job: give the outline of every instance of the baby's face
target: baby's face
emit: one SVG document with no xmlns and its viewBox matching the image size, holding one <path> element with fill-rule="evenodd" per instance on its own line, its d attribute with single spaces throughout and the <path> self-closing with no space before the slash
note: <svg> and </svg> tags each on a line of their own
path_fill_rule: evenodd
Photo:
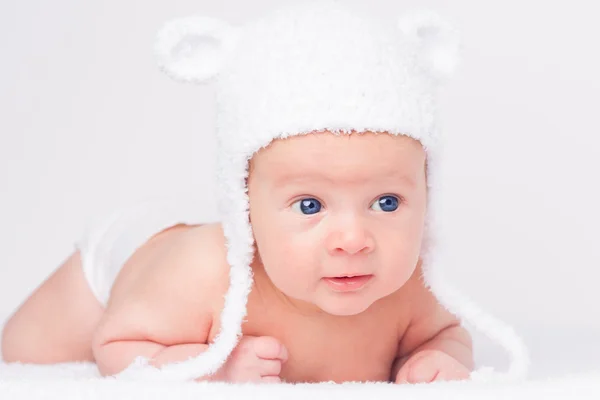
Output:
<svg viewBox="0 0 600 400">
<path fill-rule="evenodd" d="M 355 315 L 365 310 L 377 300 L 396 291 L 410 278 L 418 262 L 424 227 L 427 199 L 425 163 L 427 155 L 419 142 L 406 136 L 367 133 L 334 135 L 327 132 L 293 137 L 275 141 L 252 158 L 248 183 L 251 221 L 261 264 L 274 287 L 298 305 L 307 309 L 321 310 L 334 315 Z M 326 279 L 354 275 L 368 275 L 359 279 Z"/>
</svg>

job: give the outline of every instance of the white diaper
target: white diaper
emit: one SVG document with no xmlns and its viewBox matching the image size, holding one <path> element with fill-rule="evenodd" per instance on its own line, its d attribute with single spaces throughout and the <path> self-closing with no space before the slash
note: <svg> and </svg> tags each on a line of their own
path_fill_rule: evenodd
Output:
<svg viewBox="0 0 600 400">
<path fill-rule="evenodd" d="M 157 201 L 151 201 L 138 204 L 120 209 L 107 216 L 92 219 L 87 225 L 80 239 L 74 246 L 80 251 L 84 275 L 93 293 L 103 306 L 107 304 L 113 284 L 120 270 L 131 255 L 154 235 L 172 226 L 179 224 L 186 224 L 191 225 L 212 222 L 205 218 L 200 218 L 201 213 L 197 212 L 183 204 L 179 204 Z"/>
</svg>

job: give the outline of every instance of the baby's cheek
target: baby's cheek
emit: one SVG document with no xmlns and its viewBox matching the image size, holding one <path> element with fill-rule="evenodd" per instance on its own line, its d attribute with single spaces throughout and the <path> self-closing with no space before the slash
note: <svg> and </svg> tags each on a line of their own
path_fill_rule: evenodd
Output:
<svg viewBox="0 0 600 400">
<path fill-rule="evenodd" d="M 280 245 L 277 250 L 279 260 L 292 270 L 290 273 L 299 272 L 298 269 L 305 270 L 310 267 L 310 258 L 311 250 L 297 243 L 291 238 L 286 238 L 282 236 L 279 239 Z"/>
<path fill-rule="evenodd" d="M 261 256 L 265 262 L 269 262 L 269 264 L 282 267 L 294 261 L 298 255 L 296 248 L 293 244 L 293 239 L 288 233 L 283 230 L 273 230 L 262 237 L 260 246 Z"/>
<path fill-rule="evenodd" d="M 313 259 L 314 249 L 291 237 L 287 237 L 283 234 L 276 239 L 278 244 L 277 249 L 273 249 L 276 254 L 277 262 L 285 271 L 286 276 L 292 279 L 304 279 L 310 275 L 317 265 L 315 260 Z"/>
<path fill-rule="evenodd" d="M 418 263 L 418 252 L 408 251 L 392 251 L 384 257 L 385 260 L 382 266 L 382 270 L 380 272 L 386 280 L 386 283 L 390 286 L 390 290 L 396 290 L 406 282 L 412 275 Z"/>
</svg>

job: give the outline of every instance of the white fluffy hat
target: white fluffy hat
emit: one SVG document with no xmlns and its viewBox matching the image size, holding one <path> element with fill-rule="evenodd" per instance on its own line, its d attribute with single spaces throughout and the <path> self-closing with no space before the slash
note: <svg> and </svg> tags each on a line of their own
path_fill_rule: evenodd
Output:
<svg viewBox="0 0 600 400">
<path fill-rule="evenodd" d="M 227 259 L 230 266 L 230 283 L 221 317 L 221 331 L 206 352 L 188 361 L 163 366 L 158 374 L 139 359 L 120 375 L 141 378 L 151 372 L 153 379 L 185 380 L 216 372 L 234 349 L 241 335 L 247 300 L 252 284 L 253 235 L 249 221 L 249 204 L 246 185 L 249 159 L 275 139 L 325 130 L 341 133 L 368 131 L 407 135 L 421 141 L 427 155 L 428 208 L 422 250 L 424 282 L 447 309 L 462 320 L 471 324 L 503 346 L 512 357 L 508 372 L 496 372 L 489 367 L 473 372 L 472 378 L 522 379 L 529 365 L 526 349 L 522 341 L 509 326 L 487 314 L 451 287 L 443 274 L 444 265 L 443 244 L 438 234 L 441 229 L 438 214 L 441 202 L 439 175 L 441 164 L 443 139 L 437 116 L 436 101 L 438 88 L 452 76 L 459 62 L 461 48 L 458 31 L 447 20 L 429 10 L 411 11 L 398 18 L 396 26 L 389 26 L 364 16 L 336 0 L 302 2 L 277 10 L 240 28 L 213 18 L 198 16 L 179 19 L 167 23 L 159 32 L 156 49 L 161 69 L 177 80 L 201 83 L 211 82 L 216 86 L 219 192 L 223 227 L 228 246 Z"/>
</svg>

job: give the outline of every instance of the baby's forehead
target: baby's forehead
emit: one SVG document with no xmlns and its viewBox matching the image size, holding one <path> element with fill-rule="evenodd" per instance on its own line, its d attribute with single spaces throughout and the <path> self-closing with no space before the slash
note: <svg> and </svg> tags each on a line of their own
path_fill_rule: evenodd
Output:
<svg viewBox="0 0 600 400">
<path fill-rule="evenodd" d="M 256 153 L 251 160 L 251 169 L 266 177 L 294 176 L 294 174 L 318 176 L 336 175 L 345 176 L 344 172 L 361 175 L 417 175 L 424 165 L 426 156 L 423 148 L 419 141 L 404 135 L 393 135 L 386 133 L 350 133 L 334 134 L 328 131 L 290 137 L 273 141 L 270 145 Z"/>
</svg>

